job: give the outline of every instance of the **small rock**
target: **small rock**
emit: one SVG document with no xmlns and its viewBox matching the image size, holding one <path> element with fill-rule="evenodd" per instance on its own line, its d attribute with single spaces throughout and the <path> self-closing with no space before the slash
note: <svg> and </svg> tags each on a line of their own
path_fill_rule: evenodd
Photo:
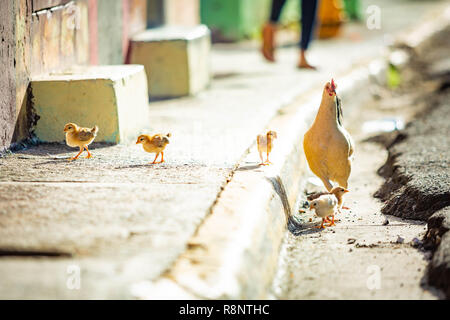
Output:
<svg viewBox="0 0 450 320">
<path fill-rule="evenodd" d="M 299 209 L 298 212 L 301 213 L 305 213 L 306 211 L 302 209 Z"/>
<path fill-rule="evenodd" d="M 309 218 L 309 222 L 312 222 L 312 218 Z"/>
<path fill-rule="evenodd" d="M 396 243 L 402 244 L 402 242 L 403 244 L 405 239 L 403 237 L 399 236 L 398 237 L 396 241 Z"/>
<path fill-rule="evenodd" d="M 356 239 L 352 238 L 350 238 L 347 240 L 347 244 L 352 244 L 356 242 Z"/>
<path fill-rule="evenodd" d="M 388 221 L 387 217 L 383 223 L 384 226 L 389 224 L 389 219 Z"/>
</svg>

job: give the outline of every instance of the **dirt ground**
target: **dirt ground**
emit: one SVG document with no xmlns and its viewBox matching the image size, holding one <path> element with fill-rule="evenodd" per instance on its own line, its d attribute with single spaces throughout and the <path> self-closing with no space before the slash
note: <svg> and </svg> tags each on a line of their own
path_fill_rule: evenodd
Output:
<svg viewBox="0 0 450 320">
<path fill-rule="evenodd" d="M 427 229 L 426 222 L 403 219 L 381 213 L 383 203 L 372 196 L 385 181 L 376 171 L 385 164 L 388 155 L 384 146 L 369 139 L 377 134 L 370 127 L 381 123 L 368 121 L 388 119 L 382 123 L 406 123 L 411 120 L 414 114 L 425 107 L 424 103 L 411 104 L 419 96 L 432 89 L 434 84 L 428 83 L 411 95 L 392 94 L 380 87 L 382 98 L 360 105 L 363 110 L 348 109 L 344 106 L 345 126 L 354 138 L 356 145 L 356 154 L 349 183 L 350 192 L 345 201 L 345 205 L 351 208 L 337 215 L 339 221 L 336 226 L 320 230 L 313 228 L 321 222 L 312 212 L 299 206 L 301 211 L 293 217 L 294 223 L 290 227 L 291 232 L 287 232 L 282 246 L 278 272 L 272 288 L 273 298 L 278 299 L 441 299 L 445 297 L 442 292 L 426 285 L 426 272 L 432 253 L 421 248 L 422 241 Z M 322 191 L 323 187 L 319 184 L 315 185 L 312 173 L 305 192 Z"/>
</svg>

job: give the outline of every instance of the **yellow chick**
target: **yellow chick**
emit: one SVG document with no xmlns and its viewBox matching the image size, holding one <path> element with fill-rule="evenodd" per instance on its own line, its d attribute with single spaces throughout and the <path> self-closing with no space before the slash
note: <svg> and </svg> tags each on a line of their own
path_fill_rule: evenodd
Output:
<svg viewBox="0 0 450 320">
<path fill-rule="evenodd" d="M 338 200 L 334 195 L 328 194 L 327 195 L 323 195 L 318 198 L 314 200 L 310 203 L 310 209 L 315 211 L 316 215 L 322 219 L 322 224 L 317 228 L 324 228 L 324 222 L 329 221 L 327 217 L 332 217 L 331 223 L 327 226 L 333 226 L 335 225 L 334 221 L 334 217 L 338 208 Z"/>
<path fill-rule="evenodd" d="M 277 137 L 277 133 L 274 131 L 268 131 L 265 135 L 259 134 L 257 137 L 257 146 L 261 161 L 260 165 L 267 165 L 272 163 L 269 160 L 269 155 L 272 150 L 273 146 L 274 139 L 278 138 Z M 266 161 L 263 160 L 263 153 L 266 153 L 267 157 Z"/>
<path fill-rule="evenodd" d="M 350 191 L 340 186 L 338 186 L 333 188 L 330 192 L 322 192 L 313 194 L 307 197 L 307 200 L 311 201 L 316 199 L 323 195 L 330 194 L 334 195 L 338 201 L 338 212 L 341 213 L 341 209 L 347 209 L 349 208 L 343 206 L 344 195 Z"/>
<path fill-rule="evenodd" d="M 69 159 L 71 161 L 77 159 L 82 152 L 86 150 L 88 154 L 85 158 L 91 158 L 92 156 L 87 146 L 92 143 L 96 136 L 98 132 L 98 125 L 92 128 L 88 128 L 80 127 L 73 123 L 67 123 L 64 128 L 64 130 L 66 137 L 66 144 L 71 147 L 79 147 L 80 151 L 76 156 Z"/>
<path fill-rule="evenodd" d="M 336 86 L 332 78 L 331 83 L 327 82 L 324 88 L 322 98 L 321 104 L 313 124 L 304 137 L 303 145 L 305 153 L 309 166 L 313 173 L 321 179 L 328 191 L 331 191 L 333 187 L 331 181 L 337 182 L 338 185 L 347 188 L 348 186 L 348 179 L 350 175 L 352 162 L 352 156 L 354 152 L 354 143 L 351 137 L 342 125 L 342 111 L 340 98 L 336 94 Z"/>
<path fill-rule="evenodd" d="M 160 153 L 161 155 L 161 160 L 159 163 L 164 163 L 164 150 L 167 144 L 169 144 L 169 137 L 171 137 L 171 132 L 166 135 L 160 134 L 156 134 L 152 136 L 147 135 L 143 134 L 138 137 L 136 144 L 142 144 L 145 151 L 151 153 L 156 153 L 155 160 L 150 164 L 155 164 Z"/>
</svg>

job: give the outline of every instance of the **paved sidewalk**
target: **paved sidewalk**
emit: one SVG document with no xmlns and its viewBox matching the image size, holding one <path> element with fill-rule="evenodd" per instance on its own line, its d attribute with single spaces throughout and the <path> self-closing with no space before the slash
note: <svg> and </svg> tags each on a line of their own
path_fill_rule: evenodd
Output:
<svg viewBox="0 0 450 320">
<path fill-rule="evenodd" d="M 367 30 L 364 24 L 347 26 L 341 38 L 324 42 L 315 42 L 310 53 L 313 62 L 320 66 L 319 72 L 295 70 L 298 51 L 294 47 L 279 49 L 278 64 L 268 64 L 263 61 L 254 43 L 214 45 L 212 56 L 213 81 L 211 87 L 197 96 L 150 103 L 149 133 L 160 131 L 172 133 L 171 143 L 167 146 L 164 164 L 148 165 L 154 156 L 144 152 L 141 146 L 131 145 L 110 146 L 94 144 L 92 150 L 94 159 L 83 159 L 70 163 L 65 160 L 76 151 L 57 144 L 34 147 L 0 159 L 0 256 L 0 298 L 132 298 L 132 284 L 144 280 L 156 279 L 168 269 L 186 248 L 189 240 L 211 209 L 219 193 L 231 177 L 233 170 L 253 143 L 257 133 L 261 132 L 280 108 L 309 90 L 322 85 L 332 77 L 336 78 L 352 68 L 383 53 L 379 50 L 385 42 L 384 34 L 394 32 L 411 24 L 423 14 L 423 9 L 443 4 L 437 1 L 425 4 L 414 2 L 401 4 L 410 6 L 409 17 L 402 17 L 403 7 L 392 6 L 384 13 L 398 17 L 396 21 L 386 18 L 393 25 L 384 25 L 382 30 Z M 66 285 L 71 264 L 81 267 L 82 285 L 80 290 L 68 290 Z"/>
</svg>

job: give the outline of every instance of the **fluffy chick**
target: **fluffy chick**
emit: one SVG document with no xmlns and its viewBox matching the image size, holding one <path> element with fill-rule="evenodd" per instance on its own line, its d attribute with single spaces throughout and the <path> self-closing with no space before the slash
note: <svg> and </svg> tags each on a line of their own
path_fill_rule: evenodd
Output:
<svg viewBox="0 0 450 320">
<path fill-rule="evenodd" d="M 330 192 L 321 192 L 310 195 L 307 198 L 308 202 L 316 199 L 323 195 L 327 195 L 331 194 L 335 196 L 338 201 L 338 212 L 340 213 L 342 208 L 347 209 L 349 208 L 343 206 L 344 199 L 344 195 L 350 191 L 340 186 L 338 186 L 333 188 Z"/>
<path fill-rule="evenodd" d="M 333 188 L 332 181 L 345 188 L 348 186 L 348 179 L 350 174 L 354 150 L 354 143 L 351 137 L 343 126 L 342 120 L 343 116 L 340 98 L 336 94 L 336 85 L 332 78 L 331 83 L 327 82 L 323 90 L 322 100 L 316 117 L 312 126 L 305 134 L 303 144 L 306 157 L 311 171 L 322 180 L 328 192 Z"/>
<path fill-rule="evenodd" d="M 265 135 L 259 134 L 257 137 L 257 146 L 259 154 L 261 161 L 260 165 L 267 165 L 272 163 L 269 160 L 269 155 L 272 150 L 273 146 L 274 139 L 278 138 L 277 137 L 277 133 L 274 131 L 268 131 Z M 266 161 L 263 160 L 263 153 L 266 153 L 267 157 Z"/>
<path fill-rule="evenodd" d="M 329 221 L 327 217 L 332 217 L 331 223 L 327 226 L 331 226 L 335 225 L 334 221 L 334 217 L 337 211 L 338 207 L 338 201 L 336 197 L 331 194 L 323 195 L 318 198 L 314 200 L 310 203 L 310 209 L 312 210 L 314 209 L 317 216 L 322 218 L 322 222 L 319 228 L 324 228 L 324 222 Z"/>
<path fill-rule="evenodd" d="M 93 128 L 88 128 L 80 127 L 74 123 L 67 123 L 64 128 L 65 136 L 66 134 L 66 144 L 71 147 L 79 147 L 80 151 L 77 155 L 68 160 L 71 161 L 77 159 L 82 152 L 86 150 L 88 154 L 85 158 L 91 158 L 92 156 L 87 146 L 92 143 L 96 136 L 98 132 L 98 126 L 94 126 Z"/>
<path fill-rule="evenodd" d="M 154 161 L 150 164 L 155 164 L 160 153 L 161 155 L 161 159 L 160 163 L 164 162 L 164 150 L 167 144 L 169 144 L 169 137 L 171 137 L 171 132 L 165 135 L 161 134 L 156 134 L 152 136 L 143 134 L 138 137 L 136 144 L 142 144 L 145 151 L 151 153 L 155 153 L 156 155 Z"/>
</svg>

